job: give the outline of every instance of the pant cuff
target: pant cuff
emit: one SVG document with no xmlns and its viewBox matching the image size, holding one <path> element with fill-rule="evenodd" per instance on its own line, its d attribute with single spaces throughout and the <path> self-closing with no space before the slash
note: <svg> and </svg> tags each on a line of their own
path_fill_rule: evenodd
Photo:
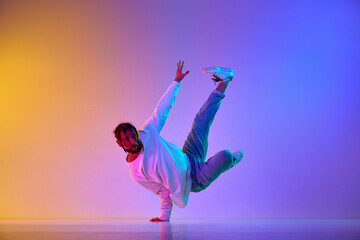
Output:
<svg viewBox="0 0 360 240">
<path fill-rule="evenodd" d="M 225 96 L 226 95 L 222 92 L 216 89 L 212 92 L 218 95 L 223 99 Z"/>
</svg>

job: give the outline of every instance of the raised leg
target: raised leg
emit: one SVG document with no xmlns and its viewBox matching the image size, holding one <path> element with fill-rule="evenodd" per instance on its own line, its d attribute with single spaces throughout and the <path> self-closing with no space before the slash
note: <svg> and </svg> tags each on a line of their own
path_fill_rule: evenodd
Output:
<svg viewBox="0 0 360 240">
<path fill-rule="evenodd" d="M 203 162 L 205 161 L 207 151 L 208 147 L 208 136 L 210 127 L 218 110 L 220 106 L 221 101 L 225 96 L 225 94 L 217 89 L 215 89 L 210 95 L 196 115 L 190 132 L 188 135 L 183 147 L 183 151 L 187 154 L 191 154 L 194 158 Z"/>
</svg>

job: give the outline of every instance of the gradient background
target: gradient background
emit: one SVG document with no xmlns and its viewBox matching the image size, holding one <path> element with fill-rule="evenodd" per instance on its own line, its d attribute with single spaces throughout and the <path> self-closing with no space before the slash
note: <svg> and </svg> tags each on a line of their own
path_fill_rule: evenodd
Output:
<svg viewBox="0 0 360 240">
<path fill-rule="evenodd" d="M 129 121 L 139 128 L 151 114 L 161 96 L 175 78 L 177 60 L 184 60 L 184 71 L 191 70 L 182 83 L 175 102 L 161 134 L 168 141 L 182 147 L 195 115 L 215 86 L 209 76 L 202 74 L 202 68 L 210 66 L 230 67 L 234 69 L 234 80 L 230 83 L 210 131 L 208 158 L 223 149 L 244 151 L 244 159 L 240 164 L 223 174 L 203 192 L 191 194 L 186 208 L 173 207 L 172 218 L 222 218 L 327 219 L 360 218 L 360 24 L 360 5 L 358 1 L 158 1 L 1 1 L 0 8 L 0 214 L 1 219 L 86 218 L 149 218 L 158 216 L 160 203 L 158 197 L 131 180 L 125 160 L 125 153 L 116 143 L 112 131 L 119 122 Z"/>
</svg>

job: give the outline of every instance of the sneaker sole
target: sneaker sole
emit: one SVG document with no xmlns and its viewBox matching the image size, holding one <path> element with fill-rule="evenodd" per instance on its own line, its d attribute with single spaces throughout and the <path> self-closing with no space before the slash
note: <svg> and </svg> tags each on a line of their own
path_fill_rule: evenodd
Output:
<svg viewBox="0 0 360 240">
<path fill-rule="evenodd" d="M 233 77 L 233 69 L 231 68 L 214 67 L 213 67 L 207 67 L 203 69 L 203 73 L 208 74 L 209 74 L 214 77 L 218 77 L 213 73 L 209 72 L 210 71 L 214 71 L 218 72 L 221 71 L 225 73 L 225 74 L 227 73 L 231 73 L 231 77 L 229 77 L 221 80 L 227 82 L 228 82 L 232 81 Z M 219 78 L 221 79 L 220 76 Z"/>
<path fill-rule="evenodd" d="M 232 68 L 228 68 L 212 67 L 208 67 L 203 69 L 203 73 L 207 74 L 211 74 L 207 71 L 214 71 L 212 70 L 219 71 L 221 70 L 225 72 L 229 72 L 233 73 L 233 69 Z"/>
</svg>

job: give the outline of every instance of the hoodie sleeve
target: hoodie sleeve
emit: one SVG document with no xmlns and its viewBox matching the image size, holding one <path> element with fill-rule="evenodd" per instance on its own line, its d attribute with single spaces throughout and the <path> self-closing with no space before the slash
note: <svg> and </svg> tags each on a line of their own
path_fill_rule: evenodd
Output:
<svg viewBox="0 0 360 240">
<path fill-rule="evenodd" d="M 173 82 L 168 88 L 161 98 L 158 102 L 155 109 L 152 114 L 150 118 L 145 122 L 141 128 L 142 130 L 145 128 L 152 126 L 156 129 L 159 134 L 163 127 L 168 116 L 170 110 L 176 98 L 177 93 L 180 87 L 180 83 L 176 81 L 173 81 Z"/>
<path fill-rule="evenodd" d="M 171 213 L 173 205 L 172 201 L 170 197 L 170 191 L 163 185 L 159 183 L 151 181 L 144 179 L 137 179 L 139 180 L 135 181 L 145 188 L 149 190 L 157 195 L 159 195 L 160 201 L 160 216 L 159 218 L 163 220 L 170 220 Z"/>
<path fill-rule="evenodd" d="M 162 187 L 159 192 L 160 204 L 160 219 L 165 220 L 170 220 L 171 214 L 172 209 L 173 205 L 172 201 L 170 197 L 170 190 L 162 186 Z"/>
</svg>

